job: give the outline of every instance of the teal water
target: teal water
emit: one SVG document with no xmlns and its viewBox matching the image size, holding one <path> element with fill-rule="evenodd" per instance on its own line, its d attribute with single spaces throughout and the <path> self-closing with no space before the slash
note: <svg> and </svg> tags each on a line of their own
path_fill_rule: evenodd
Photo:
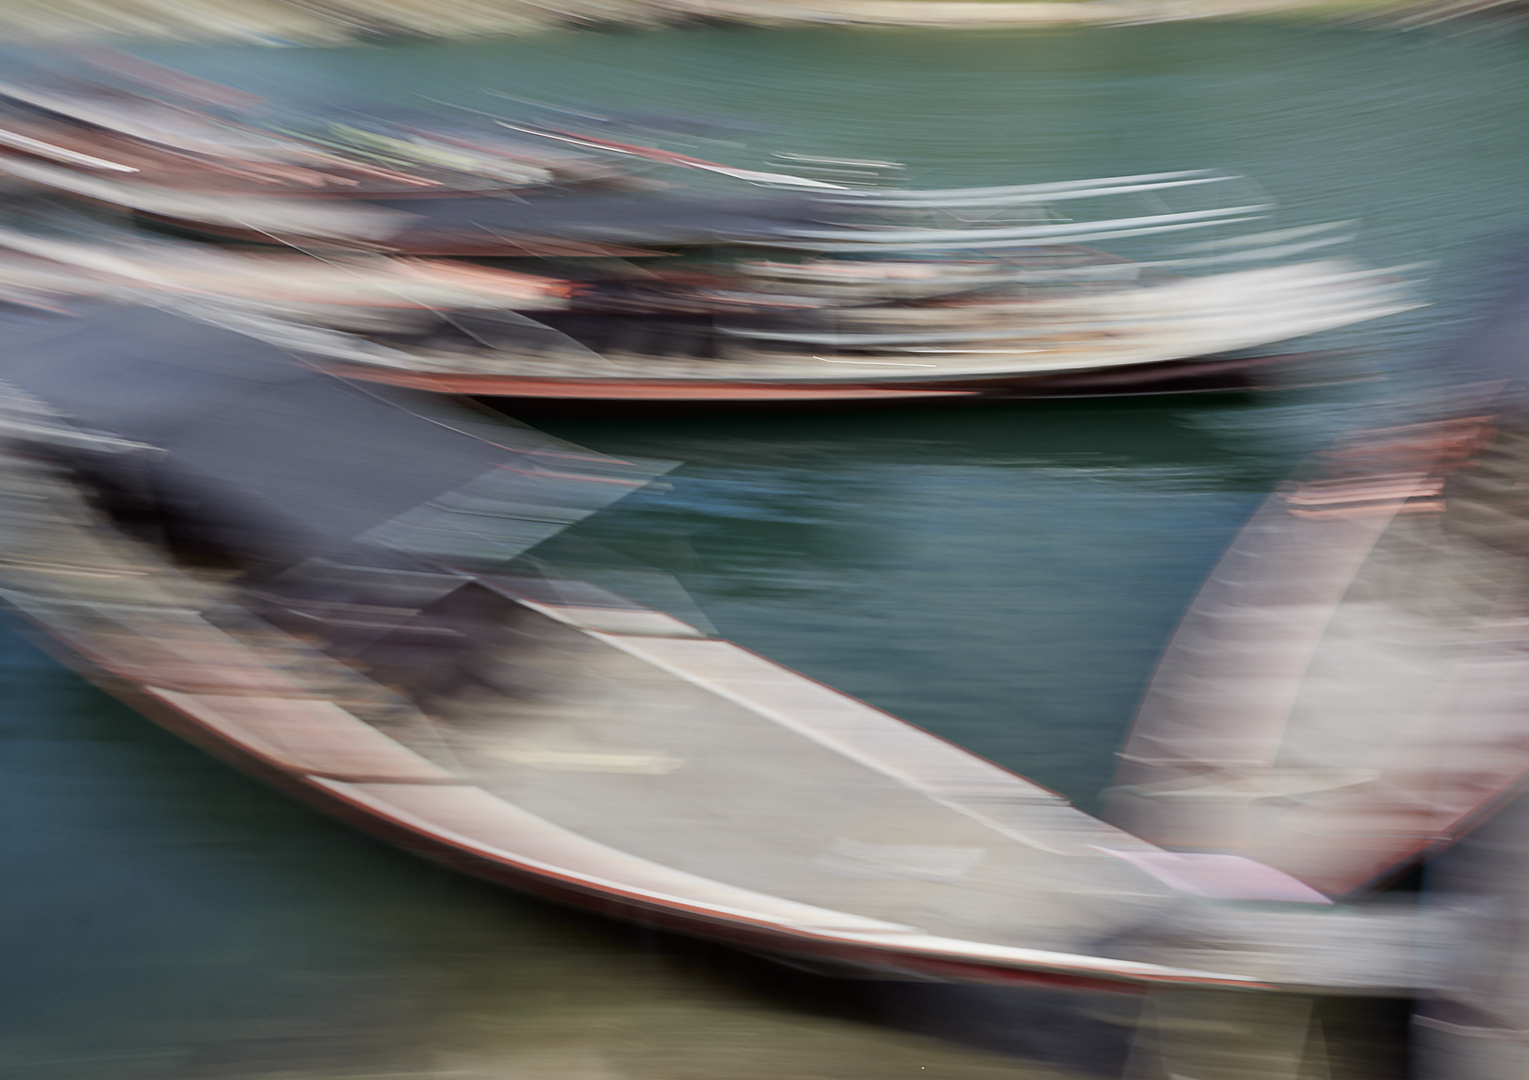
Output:
<svg viewBox="0 0 1529 1080">
<path fill-rule="evenodd" d="M 511 41 L 328 50 L 161 49 L 144 54 L 276 96 L 427 96 L 487 107 L 490 89 L 556 103 L 718 114 L 768 125 L 742 145 L 706 144 L 709 155 L 751 165 L 773 150 L 897 159 L 917 184 L 989 184 L 1213 166 L 1253 176 L 1282 202 L 1282 224 L 1363 218 L 1356 254 L 1375 264 L 1428 262 L 1430 307 L 1332 338 L 1367 351 L 1387 381 L 1259 398 L 1063 404 L 847 415 L 537 420 L 556 433 L 599 449 L 682 461 L 667 481 L 577 528 L 546 555 L 562 559 L 618 557 L 661 569 L 680 583 L 665 595 L 745 645 L 938 732 L 1092 805 L 1156 656 L 1203 575 L 1256 504 L 1293 462 L 1417 379 L 1417 366 L 1480 305 L 1486 259 L 1523 220 L 1529 62 L 1522 35 L 1415 34 L 1265 25 L 1167 26 L 1003 34 L 828 30 L 565 34 Z M 1048 1076 L 1089 1065 L 1088 1052 L 1058 1053 L 1045 1018 L 1021 1011 L 998 1017 L 964 1005 L 787 975 L 727 952 L 658 939 L 455 878 L 355 835 L 228 771 L 99 695 L 6 631 L 0 639 L 0 882 L 0 1076 L 10 1080 L 353 1077 L 571 1078 Z"/>
</svg>

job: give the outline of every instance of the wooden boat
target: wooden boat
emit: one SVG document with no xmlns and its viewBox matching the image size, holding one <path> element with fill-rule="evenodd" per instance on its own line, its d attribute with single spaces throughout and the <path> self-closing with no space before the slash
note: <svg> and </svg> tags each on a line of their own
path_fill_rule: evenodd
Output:
<svg viewBox="0 0 1529 1080">
<path fill-rule="evenodd" d="M 624 261 L 587 261 L 567 277 L 436 260 L 371 254 L 219 249 L 91 225 L 60 234 L 0 228 L 0 247 L 25 258 L 0 260 L 0 282 L 22 291 L 140 296 L 155 304 L 218 302 L 252 334 L 266 315 L 363 335 L 332 338 L 325 355 L 348 377 L 441 392 L 531 399 L 691 403 L 878 402 L 1227 390 L 1311 379 L 1312 354 L 1247 355 L 1279 342 L 1402 311 L 1414 305 L 1408 286 L 1391 275 L 1334 258 L 1193 275 L 1211 265 L 1301 254 L 1343 239 L 1332 227 L 1308 227 L 1214 242 L 1213 251 L 1148 262 L 1127 260 L 1084 245 L 1056 243 L 1010 252 L 839 254 L 764 261 L 722 252 L 639 269 Z M 724 216 L 628 222 L 627 229 L 723 231 L 749 219 L 734 206 Z M 570 199 L 568 223 L 598 210 L 607 229 L 625 199 L 603 195 Z M 1092 188 L 1088 192 L 1191 183 L 1174 177 Z M 1057 196 L 1050 186 L 1005 200 Z M 270 334 L 283 338 L 293 332 L 266 319 Z"/>
<path fill-rule="evenodd" d="M 1529 511 L 1520 492 L 1528 462 L 1521 358 L 1528 279 L 1521 278 L 1515 292 L 1497 313 L 1442 361 L 1441 370 L 1461 385 L 1437 396 L 1428 418 L 1366 432 L 1341 445 L 1269 499 L 1234 542 L 1198 596 L 1161 661 L 1123 755 L 1110 818 L 1146 838 L 1177 850 L 1236 852 L 1275 866 L 1334 897 L 1373 888 L 1452 843 L 1520 789 L 1529 770 L 1529 652 L 1522 593 Z"/>
<path fill-rule="evenodd" d="M 428 333 L 334 337 L 325 353 L 334 370 L 352 378 L 439 392 L 503 397 L 588 400 L 781 402 L 903 400 L 1168 392 L 1247 387 L 1298 359 L 1309 364 L 1313 355 L 1250 356 L 1237 353 L 1407 309 L 1413 303 L 1392 279 L 1338 261 L 1241 272 L 1071 297 L 944 309 L 859 308 L 815 312 L 813 317 L 856 319 L 867 332 L 826 335 L 730 326 L 718 320 L 585 315 L 577 310 L 537 315 L 536 321 L 453 323 Z M 286 330 L 243 317 L 245 331 L 280 339 Z M 937 318 L 933 324 L 898 316 Z"/>
<path fill-rule="evenodd" d="M 1392 911 L 1333 908 L 1305 886 L 1245 859 L 1173 855 L 1080 813 L 1056 794 L 688 624 L 576 581 L 527 574 L 518 554 L 661 470 L 597 455 L 404 393 L 361 389 L 296 366 L 271 347 L 159 311 L 107 307 L 83 316 L 11 325 L 0 427 L 0 493 L 5 515 L 0 594 L 86 677 L 212 753 L 379 837 L 473 874 L 595 911 L 845 972 L 1077 988 L 1181 987 L 1387 993 L 1421 979 L 1409 946 L 1417 928 Z"/>
<path fill-rule="evenodd" d="M 1279 369 L 1308 366 L 1312 353 L 1247 356 L 1278 342 L 1404 310 L 1414 303 L 1401 283 L 1338 260 L 1237 270 L 1342 243 L 1341 229 L 1312 226 L 1200 242 L 1175 258 L 1143 263 L 1100 252 L 1095 242 L 1180 234 L 1254 220 L 1269 209 L 1262 196 L 1237 195 L 1240 179 L 1206 170 L 943 192 L 786 189 L 751 195 L 559 192 L 519 200 L 442 198 L 424 201 L 256 199 L 186 193 L 0 156 L 0 172 L 203 235 L 289 243 L 307 251 L 516 256 L 643 260 L 642 270 L 588 271 L 569 291 L 563 314 L 497 318 L 443 304 L 442 320 L 388 319 L 322 300 L 288 313 L 367 334 L 371 340 L 333 341 L 324 354 L 348 377 L 440 392 L 561 401 L 709 403 L 884 402 L 1244 389 L 1290 382 Z M 1209 208 L 1086 218 L 1078 205 L 1228 189 L 1234 197 Z M 758 173 L 779 190 L 791 186 L 792 176 Z M 691 254 L 675 268 L 654 260 L 678 251 Z M 1047 208 L 1067 202 L 1069 221 Z M 1007 224 L 968 220 L 998 214 Z"/>
</svg>

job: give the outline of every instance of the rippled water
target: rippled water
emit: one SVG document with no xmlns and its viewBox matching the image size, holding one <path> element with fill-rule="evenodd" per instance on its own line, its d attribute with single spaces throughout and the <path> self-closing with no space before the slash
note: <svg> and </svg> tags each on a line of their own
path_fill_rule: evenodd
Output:
<svg viewBox="0 0 1529 1080">
<path fill-rule="evenodd" d="M 762 124 L 744 146 L 707 145 L 706 153 L 748 165 L 775 150 L 899 159 L 917 184 L 989 184 L 1210 166 L 1250 174 L 1281 200 L 1286 223 L 1364 218 L 1356 253 L 1377 264 L 1434 260 L 1431 307 L 1341 337 L 1372 352 L 1387 382 L 1258 398 L 1075 403 L 845 415 L 537 420 L 552 431 L 600 449 L 683 461 L 667 482 L 578 527 L 549 554 L 575 562 L 608 551 L 671 573 L 684 589 L 657 589 L 741 643 L 919 723 L 1092 804 L 1161 644 L 1219 551 L 1290 462 L 1360 417 L 1362 405 L 1416 379 L 1414 367 L 1478 305 L 1485 258 L 1524 217 L 1526 59 L 1523 36 L 1405 34 L 1251 24 L 998 34 L 834 30 L 563 34 L 527 40 L 340 50 L 157 50 L 152 54 L 199 73 L 282 95 L 432 97 L 488 105 L 487 88 L 544 101 L 725 115 Z M 1123 1031 L 1106 1002 L 1068 1028 L 1035 999 L 821 982 L 715 949 L 659 939 L 455 878 L 358 836 L 232 773 L 103 697 L 7 632 L 0 639 L 1 879 L 0 1076 L 22 1080 L 412 1076 L 474 1078 L 1027 1077 L 1106 1067 Z"/>
</svg>

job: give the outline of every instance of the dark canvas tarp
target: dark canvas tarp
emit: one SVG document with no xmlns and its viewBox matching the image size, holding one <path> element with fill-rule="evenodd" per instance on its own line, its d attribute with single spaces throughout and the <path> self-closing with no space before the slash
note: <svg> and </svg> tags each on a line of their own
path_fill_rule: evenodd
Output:
<svg viewBox="0 0 1529 1080">
<path fill-rule="evenodd" d="M 79 427 L 151 445 L 164 452 L 144 455 L 134 465 L 162 503 L 231 531 L 267 559 L 285 562 L 337 550 L 356 540 L 430 557 L 481 563 L 505 560 L 647 482 L 662 466 L 620 461 L 581 450 L 510 422 L 495 424 L 408 393 L 363 389 L 299 365 L 280 348 L 157 309 L 100 304 L 75 317 L 37 318 L 9 323 L 0 353 L 0 378 L 58 411 Z"/>
</svg>

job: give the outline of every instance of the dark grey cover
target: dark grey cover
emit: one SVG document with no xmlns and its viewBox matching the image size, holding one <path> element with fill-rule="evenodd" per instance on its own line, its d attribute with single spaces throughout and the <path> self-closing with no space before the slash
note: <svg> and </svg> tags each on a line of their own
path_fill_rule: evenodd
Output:
<svg viewBox="0 0 1529 1080">
<path fill-rule="evenodd" d="M 163 452 L 135 456 L 136 482 L 150 485 L 158 502 L 232 532 L 267 558 L 283 563 L 343 549 L 357 541 L 439 561 L 480 565 L 504 561 L 642 485 L 666 467 L 652 462 L 621 461 L 579 449 L 507 420 L 499 423 L 419 394 L 359 386 L 304 366 L 277 347 L 148 306 L 92 305 L 75 317 L 36 317 L 8 322 L 0 352 L 0 378 L 63 414 L 78 427 L 152 445 Z"/>
</svg>

